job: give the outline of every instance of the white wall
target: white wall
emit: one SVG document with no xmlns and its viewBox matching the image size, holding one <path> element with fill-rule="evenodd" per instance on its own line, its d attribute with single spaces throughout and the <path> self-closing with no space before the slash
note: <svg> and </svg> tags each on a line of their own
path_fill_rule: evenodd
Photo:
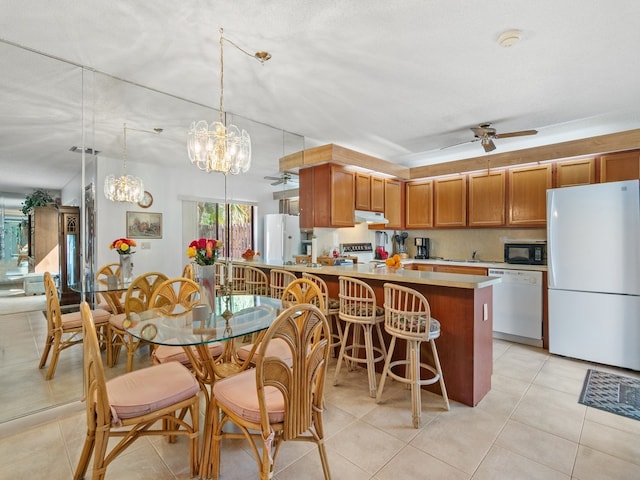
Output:
<svg viewBox="0 0 640 480">
<path fill-rule="evenodd" d="M 170 276 L 176 276 L 181 274 L 184 264 L 188 262 L 182 228 L 182 199 L 198 199 L 216 201 L 224 201 L 224 175 L 216 173 L 208 174 L 200 171 L 185 158 L 177 160 L 175 168 L 156 168 L 145 164 L 129 162 L 127 166 L 127 173 L 138 176 L 143 180 L 145 189 L 153 195 L 153 203 L 149 209 L 143 209 L 136 204 L 111 202 L 104 195 L 103 186 L 105 177 L 110 174 L 120 175 L 122 171 L 122 160 L 100 157 L 98 163 L 96 198 L 96 267 L 118 261 L 117 254 L 110 250 L 109 246 L 114 239 L 126 236 L 126 211 L 162 213 L 163 239 L 138 239 L 133 261 L 134 265 L 134 275 L 148 271 L 160 271 Z M 227 176 L 227 202 L 250 202 L 258 205 L 258 219 L 259 233 L 257 245 L 262 245 L 262 216 L 266 213 L 278 213 L 278 202 L 274 200 L 268 183 L 261 177 L 255 178 L 250 171 L 246 174 Z M 141 248 L 143 243 L 149 245 L 148 249 Z"/>
</svg>

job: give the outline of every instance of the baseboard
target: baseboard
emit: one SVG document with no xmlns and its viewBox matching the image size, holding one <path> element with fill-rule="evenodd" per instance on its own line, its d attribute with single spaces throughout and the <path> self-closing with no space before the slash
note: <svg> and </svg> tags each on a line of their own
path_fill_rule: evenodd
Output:
<svg viewBox="0 0 640 480">
<path fill-rule="evenodd" d="M 8 421 L 0 424 L 0 438 L 12 435 L 34 427 L 74 415 L 83 412 L 85 407 L 84 402 L 78 400 L 73 402 L 55 407 L 50 408 Z"/>
</svg>

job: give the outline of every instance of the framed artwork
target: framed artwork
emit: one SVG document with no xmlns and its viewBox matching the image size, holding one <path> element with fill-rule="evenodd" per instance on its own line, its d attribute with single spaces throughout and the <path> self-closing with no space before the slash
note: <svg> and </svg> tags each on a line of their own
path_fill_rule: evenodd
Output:
<svg viewBox="0 0 640 480">
<path fill-rule="evenodd" d="M 131 211 L 126 211 L 126 235 L 128 238 L 141 239 L 162 239 L 162 213 L 137 212 Z"/>
</svg>

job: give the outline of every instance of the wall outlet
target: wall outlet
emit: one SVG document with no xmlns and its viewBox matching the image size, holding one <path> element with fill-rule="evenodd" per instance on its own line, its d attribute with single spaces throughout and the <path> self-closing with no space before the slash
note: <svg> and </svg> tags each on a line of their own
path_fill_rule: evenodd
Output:
<svg viewBox="0 0 640 480">
<path fill-rule="evenodd" d="M 151 247 L 151 243 L 149 242 L 142 242 L 140 243 L 141 249 L 145 250 L 146 249 L 150 249 Z"/>
</svg>

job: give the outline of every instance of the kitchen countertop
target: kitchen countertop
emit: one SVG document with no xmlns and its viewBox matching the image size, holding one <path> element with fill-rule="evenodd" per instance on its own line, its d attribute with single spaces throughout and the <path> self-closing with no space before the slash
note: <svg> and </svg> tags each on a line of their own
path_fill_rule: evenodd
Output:
<svg viewBox="0 0 640 480">
<path fill-rule="evenodd" d="M 467 289 L 474 289 L 487 287 L 501 282 L 500 278 L 481 275 L 475 275 L 411 270 L 402 268 L 394 269 L 374 263 L 360 263 L 351 265 L 329 266 L 321 265 L 317 266 L 297 265 L 284 265 L 272 262 L 261 262 L 258 258 L 251 261 L 233 260 L 233 264 L 248 264 L 260 268 L 279 268 L 294 272 L 305 272 L 324 275 L 349 276 L 365 279 L 372 279 L 384 281 L 409 283 Z M 456 264 L 452 262 L 442 261 L 443 264 Z M 474 262 L 473 265 L 484 266 Z M 433 263 L 421 260 L 425 263 Z M 408 258 L 406 263 L 410 263 Z"/>
</svg>

